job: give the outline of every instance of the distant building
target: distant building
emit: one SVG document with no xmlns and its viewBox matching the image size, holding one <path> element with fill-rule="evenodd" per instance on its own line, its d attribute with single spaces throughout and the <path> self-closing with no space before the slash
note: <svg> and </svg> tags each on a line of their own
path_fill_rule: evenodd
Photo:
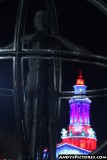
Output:
<svg viewBox="0 0 107 160">
<path fill-rule="evenodd" d="M 90 154 L 92 151 L 96 150 L 96 145 L 97 141 L 95 131 L 91 128 L 90 123 L 90 108 L 91 100 L 85 95 L 87 86 L 85 86 L 83 76 L 82 78 L 82 73 L 80 70 L 78 78 L 76 82 L 76 85 L 72 86 L 74 87 L 74 96 L 69 100 L 70 108 L 70 123 L 67 131 L 64 127 L 61 132 L 62 136 L 61 135 L 62 141 L 61 143 L 57 145 L 56 154 L 56 159 L 60 153 L 61 154 L 84 155 Z M 46 149 L 45 152 L 46 154 Z"/>
<path fill-rule="evenodd" d="M 66 144 L 66 148 L 69 143 L 69 151 L 67 150 L 66 154 L 74 153 L 75 154 L 87 154 L 90 152 L 95 150 L 96 148 L 96 143 L 97 141 L 95 131 L 91 128 L 90 123 L 90 117 L 89 112 L 90 114 L 90 108 L 91 100 L 85 95 L 87 86 L 85 86 L 83 77 L 82 76 L 82 72 L 80 71 L 76 84 L 76 85 L 72 86 L 74 87 L 74 96 L 69 100 L 70 108 L 70 123 L 68 129 L 69 130 L 67 130 L 63 128 L 61 132 L 62 134 L 62 145 Z M 70 147 L 71 148 L 71 152 L 70 149 Z M 71 144 L 71 147 L 70 146 Z M 63 147 L 62 148 L 63 150 Z"/>
<path fill-rule="evenodd" d="M 68 143 L 61 143 L 63 144 L 59 144 L 57 145 L 56 154 L 56 158 L 58 158 L 58 155 L 66 154 L 67 156 L 67 154 L 72 155 L 86 155 L 90 153 L 91 152 L 85 149 L 83 149 L 79 147 L 77 147 Z M 44 151 L 44 157 L 45 155 L 47 150 Z"/>
</svg>

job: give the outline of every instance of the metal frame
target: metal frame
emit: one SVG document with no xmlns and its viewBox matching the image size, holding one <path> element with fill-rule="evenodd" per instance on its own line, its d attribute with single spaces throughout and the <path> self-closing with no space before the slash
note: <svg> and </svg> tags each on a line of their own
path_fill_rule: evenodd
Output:
<svg viewBox="0 0 107 160">
<path fill-rule="evenodd" d="M 78 52 L 59 50 L 40 49 L 40 50 L 25 49 L 23 46 L 24 42 L 24 33 L 25 27 L 24 29 L 25 24 L 28 6 L 30 0 L 20 0 L 20 2 L 17 16 L 16 21 L 15 32 L 14 37 L 13 48 L 9 49 L 0 49 L 0 59 L 13 59 L 13 89 L 8 89 L 4 91 L 11 91 L 11 95 L 7 94 L 3 94 L 3 96 L 13 96 L 14 98 L 14 104 L 16 115 L 16 120 L 18 131 L 20 146 L 21 151 L 23 159 L 30 160 L 32 159 L 30 154 L 29 147 L 26 136 L 26 131 L 24 122 L 23 107 L 23 94 L 24 90 L 23 65 L 23 60 L 26 59 L 33 57 L 41 59 L 55 60 L 53 61 L 59 63 L 54 63 L 54 84 L 55 90 L 57 87 L 57 94 L 59 98 L 58 103 L 58 120 L 59 122 L 60 112 L 60 103 L 61 99 L 66 99 L 70 98 L 73 94 L 73 90 L 72 92 L 64 91 L 61 90 L 62 76 L 62 67 L 61 65 L 63 60 L 79 63 L 88 63 L 94 65 L 96 65 L 107 68 L 107 57 L 96 55 L 83 54 Z M 102 89 L 87 91 L 87 93 L 90 97 L 107 96 L 107 88 Z M 105 12 L 107 16 L 107 10 L 105 6 L 104 7 L 105 3 L 100 3 L 103 1 L 99 0 L 90 1 L 86 0 L 91 3 L 101 10 L 105 15 Z M 53 30 L 55 30 L 57 34 L 58 32 L 58 24 L 57 22 L 55 8 L 53 10 L 53 25 L 54 23 Z M 46 0 L 48 10 L 51 12 L 50 7 L 50 5 L 52 9 L 53 2 L 50 0 L 51 1 Z M 22 43 L 20 40 L 22 36 L 23 38 Z M 1 92 L 4 89 L 0 89 Z"/>
<path fill-rule="evenodd" d="M 14 84 L 15 76 L 15 71 L 14 73 L 15 64 L 15 57 L 13 56 L 5 56 L 7 57 L 3 56 L 5 57 L 0 57 L 0 61 L 5 60 L 12 60 L 13 62 L 13 88 L 11 89 L 7 88 L 9 89 L 4 88 L 0 88 L 0 96 L 13 96 L 14 94 L 13 90 L 15 89 L 13 89 L 14 87 L 15 82 Z"/>
</svg>

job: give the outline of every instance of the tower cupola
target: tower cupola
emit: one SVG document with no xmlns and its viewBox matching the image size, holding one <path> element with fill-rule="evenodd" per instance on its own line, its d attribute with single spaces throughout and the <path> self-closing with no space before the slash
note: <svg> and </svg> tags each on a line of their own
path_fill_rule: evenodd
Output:
<svg viewBox="0 0 107 160">
<path fill-rule="evenodd" d="M 82 74 L 82 70 L 80 70 L 79 73 L 78 78 L 76 82 L 76 85 L 72 86 L 74 87 L 74 94 L 85 94 L 86 92 L 86 90 L 87 86 L 85 86 L 84 81 Z"/>
</svg>

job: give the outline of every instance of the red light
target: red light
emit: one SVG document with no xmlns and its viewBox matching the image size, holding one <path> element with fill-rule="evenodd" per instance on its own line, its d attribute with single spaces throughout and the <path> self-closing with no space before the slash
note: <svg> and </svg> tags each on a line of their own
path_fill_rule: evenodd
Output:
<svg viewBox="0 0 107 160">
<path fill-rule="evenodd" d="M 85 142 L 81 142 L 80 145 L 81 148 L 85 148 L 86 147 Z"/>
<path fill-rule="evenodd" d="M 84 85 L 84 80 L 82 79 L 77 79 L 77 80 L 76 84 L 79 85 Z"/>
<path fill-rule="evenodd" d="M 76 84 L 77 85 L 84 85 L 84 79 L 82 77 L 82 71 L 80 69 L 78 78 Z"/>
</svg>

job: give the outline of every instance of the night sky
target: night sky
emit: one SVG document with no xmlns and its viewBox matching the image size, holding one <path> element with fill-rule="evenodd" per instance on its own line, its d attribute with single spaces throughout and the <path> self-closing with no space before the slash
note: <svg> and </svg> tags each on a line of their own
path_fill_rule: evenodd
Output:
<svg viewBox="0 0 107 160">
<path fill-rule="evenodd" d="M 57 13 L 59 25 L 60 34 L 72 42 L 88 49 L 95 54 L 101 55 L 107 57 L 107 17 L 100 11 L 92 5 L 84 0 L 55 0 L 55 2 Z M 87 89 L 91 90 L 105 88 L 107 87 L 107 68 L 101 67 L 99 66 L 80 63 L 70 62 L 63 61 L 62 66 L 63 70 L 62 71 L 62 91 L 73 91 L 73 85 L 75 85 L 78 74 L 79 69 L 82 69 L 85 82 Z M 13 41 L 14 33 L 14 29 L 16 16 L 16 12 L 18 7 L 18 0 L 7 0 L 0 4 L 0 47 L 6 46 Z M 107 96 L 103 97 L 91 98 L 92 102 L 91 107 L 91 124 L 92 128 L 96 131 L 97 138 L 98 140 L 98 144 L 101 144 L 107 137 L 107 125 L 106 121 L 107 113 Z M 15 123 L 13 101 L 13 97 L 8 97 L 0 96 L 0 128 L 4 127 L 9 131 L 13 131 L 15 128 Z M 13 80 L 12 79 L 13 72 L 12 71 L 12 61 L 0 60 L 0 88 L 5 88 L 12 89 Z M 45 8 L 42 0 L 37 0 L 40 2 L 34 2 L 30 5 L 28 15 L 26 27 L 26 34 L 30 34 L 34 33 L 33 22 L 33 17 L 36 10 Z M 62 100 L 61 105 L 61 110 L 60 129 L 65 128 L 69 125 L 69 105 L 68 100 Z M 31 10 L 31 5 L 33 7 Z M 60 136 L 60 130 L 59 134 Z"/>
</svg>

